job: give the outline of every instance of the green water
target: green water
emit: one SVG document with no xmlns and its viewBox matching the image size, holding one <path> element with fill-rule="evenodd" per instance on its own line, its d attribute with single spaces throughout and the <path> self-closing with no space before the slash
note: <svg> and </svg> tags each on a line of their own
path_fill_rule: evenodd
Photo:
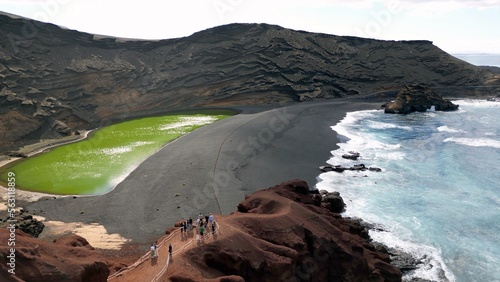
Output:
<svg viewBox="0 0 500 282">
<path fill-rule="evenodd" d="M 173 115 L 145 118 L 124 122 L 99 129 L 92 133 L 91 137 L 78 142 L 58 147 L 1 169 L 0 174 L 1 180 L 5 182 L 8 171 L 16 173 L 16 187 L 20 189 L 51 194 L 70 195 L 90 195 L 103 194 L 109 192 L 143 161 L 166 144 L 182 135 L 202 126 L 229 116 L 229 112 L 218 112 L 221 114 L 197 114 Z"/>
</svg>

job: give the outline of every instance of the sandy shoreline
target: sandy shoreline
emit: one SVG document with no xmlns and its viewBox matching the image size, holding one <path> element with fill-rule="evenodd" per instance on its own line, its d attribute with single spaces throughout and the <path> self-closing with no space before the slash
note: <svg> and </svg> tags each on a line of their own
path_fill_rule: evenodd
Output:
<svg viewBox="0 0 500 282">
<path fill-rule="evenodd" d="M 228 214 L 236 209 L 236 205 L 248 194 L 254 191 L 276 185 L 287 180 L 296 178 L 305 179 L 312 188 L 320 172 L 318 168 L 328 160 L 338 141 L 335 132 L 330 128 L 343 118 L 347 112 L 379 108 L 380 104 L 347 99 L 335 99 L 335 100 L 301 103 L 279 108 L 261 107 L 245 107 L 241 114 L 208 125 L 183 136 L 179 142 L 171 142 L 144 162 L 110 193 L 101 196 L 79 197 L 52 197 L 33 202 L 23 202 L 19 205 L 42 216 L 51 221 L 72 222 L 80 222 L 84 224 L 101 224 L 109 234 L 117 234 L 123 238 L 137 244 L 147 244 L 164 234 L 165 229 L 172 226 L 175 221 L 202 213 L 210 212 Z"/>
<path fill-rule="evenodd" d="M 21 148 L 17 151 L 17 153 L 26 155 L 28 157 L 41 153 L 52 148 L 68 144 L 73 143 L 86 139 L 93 130 L 82 130 L 80 135 L 73 135 L 64 137 L 57 139 L 52 139 L 42 140 L 37 143 L 28 145 Z M 20 157 L 14 157 L 6 155 L 0 155 L 0 168 L 14 161 L 21 159 Z"/>
</svg>

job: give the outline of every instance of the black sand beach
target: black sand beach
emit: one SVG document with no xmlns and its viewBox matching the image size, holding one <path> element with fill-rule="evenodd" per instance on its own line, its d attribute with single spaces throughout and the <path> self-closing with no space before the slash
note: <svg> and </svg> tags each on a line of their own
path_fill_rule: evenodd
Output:
<svg viewBox="0 0 500 282">
<path fill-rule="evenodd" d="M 343 118 L 347 112 L 358 110 L 379 108 L 380 104 L 340 99 L 335 100 L 303 103 L 277 108 L 251 107 L 242 109 L 242 113 L 196 130 L 167 145 L 145 161 L 111 192 L 106 195 L 82 197 L 47 198 L 31 203 L 23 203 L 24 208 L 41 215 L 47 219 L 68 222 L 101 223 L 109 233 L 117 233 L 137 244 L 146 244 L 162 235 L 167 227 L 171 227 L 179 219 L 210 212 L 228 214 L 236 209 L 236 205 L 248 194 L 257 190 L 275 185 L 287 180 L 297 178 L 305 180 L 312 188 L 315 184 L 317 175 L 321 172 L 317 168 L 329 159 L 331 150 L 335 149 L 338 141 L 336 134 L 330 127 Z"/>
</svg>

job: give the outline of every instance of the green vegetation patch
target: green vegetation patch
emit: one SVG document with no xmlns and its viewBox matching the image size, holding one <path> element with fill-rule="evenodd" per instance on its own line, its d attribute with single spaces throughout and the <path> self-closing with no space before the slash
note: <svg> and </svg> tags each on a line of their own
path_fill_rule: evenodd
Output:
<svg viewBox="0 0 500 282">
<path fill-rule="evenodd" d="M 1 181 L 6 183 L 8 171 L 16 173 L 16 188 L 31 191 L 64 195 L 90 195 L 103 194 L 109 192 L 143 161 L 169 142 L 195 129 L 231 115 L 232 113 L 219 111 L 218 113 L 168 115 L 164 116 L 143 118 L 124 122 L 102 128 L 93 132 L 89 138 L 75 143 L 61 146 L 5 167 L 1 168 L 0 175 Z"/>
</svg>

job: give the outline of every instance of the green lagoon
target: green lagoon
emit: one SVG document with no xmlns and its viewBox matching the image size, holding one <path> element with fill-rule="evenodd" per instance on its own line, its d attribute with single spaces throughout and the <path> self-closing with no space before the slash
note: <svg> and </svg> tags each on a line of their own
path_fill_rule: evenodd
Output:
<svg viewBox="0 0 500 282">
<path fill-rule="evenodd" d="M 11 171 L 16 174 L 16 187 L 20 189 L 51 194 L 68 195 L 93 195 L 104 194 L 112 190 L 118 184 L 143 161 L 171 141 L 195 129 L 234 114 L 228 111 L 218 111 L 213 113 L 172 115 L 144 118 L 123 122 L 95 130 L 89 138 L 78 142 L 60 146 L 21 161 L 10 164 L 0 169 L 0 180 L 5 183 L 7 179 L 7 173 Z"/>
</svg>

